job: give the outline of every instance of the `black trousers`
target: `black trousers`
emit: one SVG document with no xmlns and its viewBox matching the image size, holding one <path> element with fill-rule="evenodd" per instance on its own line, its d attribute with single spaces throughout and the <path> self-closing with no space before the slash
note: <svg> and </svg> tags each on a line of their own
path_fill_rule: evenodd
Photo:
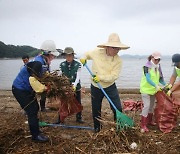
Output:
<svg viewBox="0 0 180 154">
<path fill-rule="evenodd" d="M 79 90 L 80 91 L 76 91 L 76 97 L 77 101 L 81 104 L 81 91 Z M 82 112 L 80 112 L 76 114 L 76 119 L 82 119 Z"/>
<path fill-rule="evenodd" d="M 40 104 L 41 112 L 44 108 L 45 110 L 46 97 L 46 92 L 44 92 L 42 93 L 41 94 Z"/>
<path fill-rule="evenodd" d="M 95 130 L 97 128 L 101 129 L 100 128 L 102 127 L 100 123 L 97 119 L 98 118 L 102 117 L 101 116 L 102 101 L 104 97 L 104 95 L 102 91 L 100 91 L 102 90 L 96 87 L 91 84 L 91 96 L 92 110 L 94 125 Z M 104 88 L 104 90 L 112 101 L 114 105 L 115 105 L 118 110 L 122 112 L 121 102 L 120 99 L 118 91 L 116 86 L 115 83 L 114 84 L 106 88 Z M 110 105 L 111 108 L 114 114 L 114 119 L 116 122 L 116 112 L 114 108 Z"/>
<path fill-rule="evenodd" d="M 12 90 L 12 92 L 14 96 L 18 102 L 20 104 L 21 108 L 25 110 L 27 114 L 29 127 L 31 135 L 34 137 L 35 137 L 40 134 L 39 127 L 39 121 L 38 116 L 39 106 L 37 100 L 35 96 L 35 93 L 34 93 L 27 91 L 20 90 L 16 88 L 13 85 Z"/>
</svg>

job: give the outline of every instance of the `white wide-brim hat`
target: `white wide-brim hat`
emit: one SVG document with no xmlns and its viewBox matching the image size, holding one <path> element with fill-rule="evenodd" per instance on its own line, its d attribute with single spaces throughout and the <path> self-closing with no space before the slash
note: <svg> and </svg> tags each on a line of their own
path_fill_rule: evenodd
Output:
<svg viewBox="0 0 180 154">
<path fill-rule="evenodd" d="M 130 47 L 122 43 L 121 42 L 119 37 L 118 34 L 114 33 L 110 34 L 110 35 L 108 39 L 108 42 L 103 44 L 98 45 L 97 47 L 102 47 L 100 48 L 109 47 L 116 47 L 122 49 L 120 50 L 124 50 L 130 48 Z"/>
<path fill-rule="evenodd" d="M 47 40 L 43 42 L 40 48 L 42 50 L 47 54 L 51 54 L 55 56 L 59 56 L 59 52 L 56 50 L 56 46 L 54 42 L 55 41 L 49 40 Z"/>
</svg>

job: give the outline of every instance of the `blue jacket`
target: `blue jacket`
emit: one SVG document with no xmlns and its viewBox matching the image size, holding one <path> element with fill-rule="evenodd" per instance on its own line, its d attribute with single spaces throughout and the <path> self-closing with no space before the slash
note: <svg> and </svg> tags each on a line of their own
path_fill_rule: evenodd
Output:
<svg viewBox="0 0 180 154">
<path fill-rule="evenodd" d="M 46 61 L 43 57 L 43 55 L 39 55 L 35 57 L 33 61 L 38 61 L 42 63 L 43 73 L 48 72 L 46 71 L 50 72 L 49 66 Z"/>
<path fill-rule="evenodd" d="M 19 73 L 13 82 L 13 86 L 18 89 L 26 91 L 33 91 L 33 90 L 29 82 L 29 79 L 30 75 L 28 71 L 27 70 L 27 66 L 24 66 L 20 71 Z"/>
</svg>

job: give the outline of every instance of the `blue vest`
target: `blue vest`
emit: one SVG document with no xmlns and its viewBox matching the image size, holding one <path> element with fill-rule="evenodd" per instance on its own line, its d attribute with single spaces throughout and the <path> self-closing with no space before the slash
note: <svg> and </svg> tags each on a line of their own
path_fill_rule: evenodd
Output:
<svg viewBox="0 0 180 154">
<path fill-rule="evenodd" d="M 17 88 L 18 89 L 28 91 L 33 91 L 32 87 L 30 86 L 29 79 L 30 75 L 28 71 L 27 70 L 27 66 L 24 66 L 20 71 L 19 73 L 13 82 L 13 86 Z"/>
<path fill-rule="evenodd" d="M 33 61 L 38 61 L 42 63 L 43 73 L 48 72 L 46 71 L 50 72 L 49 67 L 49 66 L 43 57 L 43 55 L 39 55 L 35 57 Z"/>
</svg>

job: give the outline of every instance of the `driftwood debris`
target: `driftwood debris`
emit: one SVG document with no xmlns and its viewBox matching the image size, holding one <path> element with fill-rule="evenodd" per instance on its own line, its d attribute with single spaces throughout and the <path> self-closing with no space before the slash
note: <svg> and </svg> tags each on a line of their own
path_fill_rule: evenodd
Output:
<svg viewBox="0 0 180 154">
<path fill-rule="evenodd" d="M 74 92 L 71 84 L 69 80 L 65 75 L 57 73 L 59 72 L 57 71 L 55 71 L 51 73 L 46 73 L 42 76 L 44 77 L 39 79 L 39 80 L 42 84 L 46 84 L 45 85 L 50 87 L 50 89 L 48 93 L 47 92 L 47 97 L 50 98 L 55 97 L 53 98 L 58 97 L 59 97 L 59 98 L 64 100 L 64 101 L 68 100 L 69 101 L 74 98 L 75 92 Z"/>
</svg>

